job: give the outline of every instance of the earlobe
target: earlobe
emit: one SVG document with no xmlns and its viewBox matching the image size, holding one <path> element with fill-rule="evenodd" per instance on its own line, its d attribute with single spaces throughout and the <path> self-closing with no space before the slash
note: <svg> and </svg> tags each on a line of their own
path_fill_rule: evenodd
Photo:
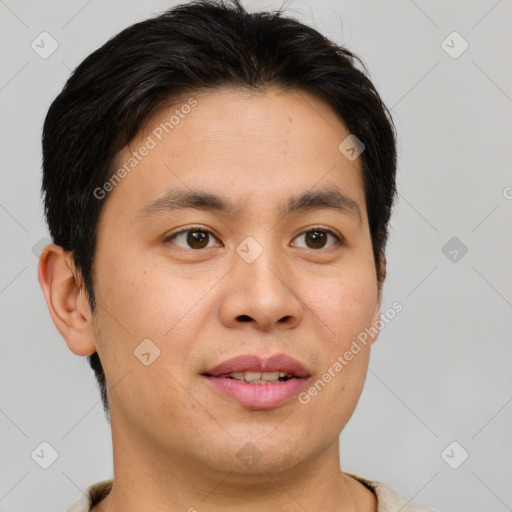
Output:
<svg viewBox="0 0 512 512">
<path fill-rule="evenodd" d="M 80 282 L 70 254 L 65 252 L 60 246 L 51 243 L 41 253 L 38 269 L 38 278 L 52 319 L 58 330 L 65 340 L 71 351 L 78 355 L 87 356 L 96 351 L 92 329 L 91 320 L 92 316 L 84 289 Z"/>
<path fill-rule="evenodd" d="M 371 336 L 371 343 L 373 344 L 377 340 L 380 333 L 381 322 L 380 317 L 381 319 L 381 312 L 380 297 L 379 300 L 376 306 L 372 320 L 372 330 L 375 334 Z"/>
<path fill-rule="evenodd" d="M 382 291 L 383 285 L 386 277 L 387 271 L 387 262 L 386 257 L 384 251 L 381 251 L 379 257 L 379 265 L 378 274 L 379 278 L 378 280 L 379 294 L 379 298 L 380 298 Z"/>
</svg>

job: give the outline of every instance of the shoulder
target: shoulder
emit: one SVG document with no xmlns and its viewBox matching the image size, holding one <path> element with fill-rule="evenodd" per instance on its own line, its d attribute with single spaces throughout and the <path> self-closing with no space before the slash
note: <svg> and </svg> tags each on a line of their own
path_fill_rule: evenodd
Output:
<svg viewBox="0 0 512 512">
<path fill-rule="evenodd" d="M 80 498 L 76 500 L 66 512 L 89 512 L 91 508 L 101 501 L 102 499 L 108 495 L 112 487 L 113 479 L 98 482 L 89 486 L 84 492 Z"/>
<path fill-rule="evenodd" d="M 351 473 L 344 473 L 347 475 L 357 480 L 365 485 L 372 490 L 376 494 L 378 505 L 377 512 L 436 512 L 435 510 L 403 499 L 399 496 L 390 488 L 381 482 L 375 481 L 367 480 Z"/>
</svg>

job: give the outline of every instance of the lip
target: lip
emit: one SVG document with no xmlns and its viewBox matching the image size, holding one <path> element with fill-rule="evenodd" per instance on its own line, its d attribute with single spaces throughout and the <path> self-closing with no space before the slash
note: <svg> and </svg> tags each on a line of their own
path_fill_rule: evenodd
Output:
<svg viewBox="0 0 512 512">
<path fill-rule="evenodd" d="M 215 377 L 224 374 L 235 372 L 243 372 L 247 371 L 262 372 L 282 371 L 286 373 L 292 373 L 297 377 L 308 377 L 310 376 L 306 368 L 303 364 L 291 357 L 284 354 L 278 354 L 268 357 L 263 357 L 253 354 L 246 354 L 237 356 L 223 362 L 214 367 L 207 370 L 203 375 Z"/>
<path fill-rule="evenodd" d="M 278 354 L 267 358 L 263 358 L 257 355 L 248 354 L 235 357 L 225 361 L 203 373 L 207 381 L 215 390 L 249 408 L 264 409 L 279 407 L 299 394 L 309 381 L 310 374 L 302 363 L 284 354 Z M 272 371 L 281 371 L 285 373 L 293 373 L 295 377 L 285 381 L 263 384 L 250 384 L 230 378 L 219 378 L 220 375 L 236 372 L 244 372 L 247 371 L 261 372 Z"/>
</svg>

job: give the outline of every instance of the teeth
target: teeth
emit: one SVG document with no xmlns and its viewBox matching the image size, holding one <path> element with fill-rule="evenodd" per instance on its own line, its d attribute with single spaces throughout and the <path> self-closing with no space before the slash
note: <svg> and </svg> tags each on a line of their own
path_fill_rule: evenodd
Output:
<svg viewBox="0 0 512 512">
<path fill-rule="evenodd" d="M 275 371 L 273 372 L 262 372 L 261 375 L 261 380 L 268 381 L 274 380 L 278 380 L 280 377 L 280 373 L 282 372 Z"/>
<path fill-rule="evenodd" d="M 244 372 L 244 380 L 247 382 L 252 381 L 259 380 L 262 378 L 263 374 L 264 373 L 247 371 L 248 372 Z"/>
<path fill-rule="evenodd" d="M 293 373 L 286 373 L 277 371 L 269 372 L 254 372 L 249 371 L 245 372 L 233 372 L 229 374 L 225 374 L 218 377 L 223 378 L 232 378 L 237 380 L 244 381 L 251 384 L 265 384 L 268 382 L 277 382 L 279 378 L 283 378 L 286 376 L 293 377 Z"/>
</svg>

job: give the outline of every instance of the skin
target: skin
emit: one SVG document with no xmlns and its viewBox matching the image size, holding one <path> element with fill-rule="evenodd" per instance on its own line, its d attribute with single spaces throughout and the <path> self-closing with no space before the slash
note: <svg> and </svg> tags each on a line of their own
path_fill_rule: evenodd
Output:
<svg viewBox="0 0 512 512">
<path fill-rule="evenodd" d="M 108 381 L 114 456 L 114 487 L 94 512 L 188 511 L 375 511 L 378 505 L 372 492 L 340 470 L 339 435 L 355 409 L 367 372 L 370 349 L 378 334 L 305 406 L 295 398 L 279 407 L 267 410 L 247 408 L 212 389 L 200 374 L 235 355 L 285 353 L 304 363 L 315 382 L 349 347 L 358 334 L 380 319 L 380 284 L 377 279 L 366 209 L 360 160 L 349 161 L 337 148 L 349 133 L 341 118 L 322 100 L 303 91 L 270 89 L 262 93 L 222 89 L 194 94 L 198 104 L 107 196 L 100 218 L 94 268 L 94 288 L 97 304 L 93 315 L 72 258 L 56 245 L 49 245 L 40 257 L 39 278 L 52 318 L 71 350 L 82 357 L 98 351 Z M 174 189 L 207 191 L 231 200 L 235 208 L 232 213 L 190 209 L 162 211 L 152 216 L 140 217 L 143 206 Z M 336 187 L 359 206 L 361 218 L 340 210 L 320 208 L 283 215 L 276 206 L 303 192 Z M 159 111 L 131 144 L 119 153 L 116 164 L 121 166 L 159 123 L 169 119 L 177 105 Z M 160 349 L 160 356 L 147 367 L 132 352 L 148 337 Z M 253 263 L 246 263 L 235 249 L 249 235 L 264 249 Z M 199 227 L 212 233 L 212 237 L 191 247 L 184 236 L 168 238 L 178 230 Z M 256 446 L 262 457 L 252 468 L 242 464 L 236 453 L 249 442 Z M 307 233 L 316 227 L 327 228 L 342 236 L 341 243 L 328 234 L 323 245 L 313 245 Z"/>
</svg>

